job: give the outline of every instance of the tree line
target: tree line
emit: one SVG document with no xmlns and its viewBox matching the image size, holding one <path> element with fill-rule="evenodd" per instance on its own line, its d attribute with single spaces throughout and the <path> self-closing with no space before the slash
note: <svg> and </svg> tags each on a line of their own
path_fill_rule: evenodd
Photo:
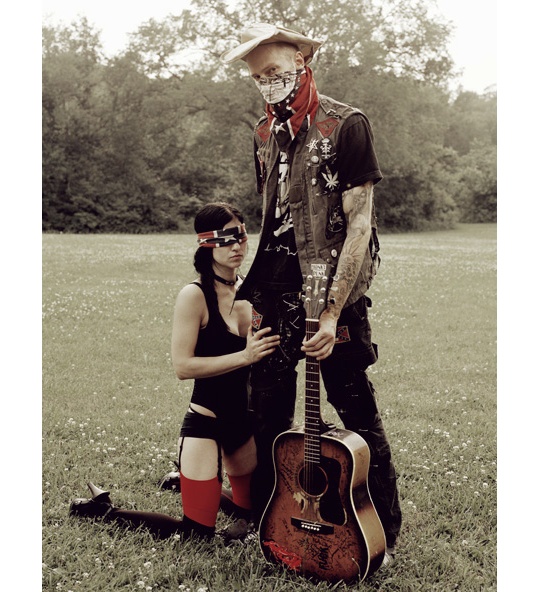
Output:
<svg viewBox="0 0 550 592">
<path fill-rule="evenodd" d="M 261 200 L 256 192 L 252 153 L 252 130 L 264 106 L 243 65 L 224 66 L 218 59 L 224 49 L 238 42 L 238 33 L 246 22 L 276 22 L 326 41 L 311 64 L 320 92 L 364 110 L 373 125 L 376 149 L 384 179 L 375 189 L 379 226 L 389 230 L 420 230 L 452 227 L 456 222 L 495 222 L 497 213 L 496 136 L 496 93 L 450 92 L 455 69 L 447 49 L 451 25 L 430 14 L 427 0 L 386 0 L 382 6 L 369 0 L 349 0 L 345 3 L 313 3 L 308 1 L 242 0 L 230 6 L 217 0 L 201 0 L 177 15 L 145 22 L 131 35 L 126 48 L 114 57 L 105 57 L 98 32 L 85 17 L 68 25 L 43 25 L 43 231 L 80 232 L 156 232 L 189 231 L 196 211 L 207 201 L 224 200 L 237 204 L 245 213 L 250 230 L 258 230 L 261 218 Z"/>
</svg>

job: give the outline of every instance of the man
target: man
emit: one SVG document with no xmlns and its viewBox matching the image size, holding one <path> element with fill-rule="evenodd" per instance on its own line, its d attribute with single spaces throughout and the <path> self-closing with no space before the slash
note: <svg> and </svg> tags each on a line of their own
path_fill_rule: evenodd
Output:
<svg viewBox="0 0 550 592">
<path fill-rule="evenodd" d="M 329 403 L 333 405 L 346 428 L 360 434 L 367 442 L 371 451 L 369 478 L 370 491 L 386 534 L 388 553 L 392 554 L 401 527 L 401 514 L 390 448 L 376 404 L 374 388 L 365 370 L 378 359 L 376 345 L 371 342 L 371 332 L 367 314 L 370 300 L 365 294 L 379 265 L 372 187 L 382 179 L 373 145 L 370 123 L 365 115 L 356 109 L 319 94 L 309 64 L 321 43 L 284 27 L 260 23 L 242 31 L 240 45 L 225 52 L 220 58 L 226 63 L 244 60 L 257 87 L 266 102 L 266 113 L 256 125 L 254 135 L 256 173 L 259 191 L 263 196 L 263 222 L 257 254 L 237 297 L 252 302 L 254 329 L 271 326 L 281 339 L 279 350 L 252 367 L 250 407 L 254 415 L 259 466 L 253 478 L 253 519 L 257 525 L 268 502 L 274 483 L 272 444 L 277 435 L 292 426 L 296 399 L 297 362 L 307 354 L 318 358 Z M 326 308 L 320 316 L 318 333 L 305 341 L 305 316 L 300 294 L 308 262 L 321 259 L 335 268 Z"/>
</svg>

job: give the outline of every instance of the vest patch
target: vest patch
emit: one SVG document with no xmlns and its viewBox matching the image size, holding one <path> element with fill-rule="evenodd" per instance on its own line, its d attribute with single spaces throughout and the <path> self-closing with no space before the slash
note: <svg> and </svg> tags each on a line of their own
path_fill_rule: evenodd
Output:
<svg viewBox="0 0 550 592">
<path fill-rule="evenodd" d="M 252 319 L 251 324 L 253 328 L 253 329 L 258 330 L 261 328 L 261 324 L 263 317 L 263 315 L 259 314 L 253 307 L 252 312 Z"/>
<path fill-rule="evenodd" d="M 351 341 L 351 339 L 348 326 L 337 326 L 336 337 L 335 343 L 337 344 Z"/>
<path fill-rule="evenodd" d="M 328 137 L 339 124 L 339 120 L 334 118 L 329 118 L 323 121 L 317 122 L 316 121 L 316 125 L 324 138 Z"/>
<path fill-rule="evenodd" d="M 343 212 L 341 205 L 338 204 L 329 210 L 328 215 L 328 220 L 325 233 L 327 240 L 332 238 L 335 234 L 344 230 L 345 228 L 345 220 Z"/>
<path fill-rule="evenodd" d="M 263 142 L 265 143 L 269 137 L 270 133 L 270 128 L 268 122 L 265 123 L 265 124 L 260 127 L 256 130 L 258 135 L 262 141 Z"/>
</svg>

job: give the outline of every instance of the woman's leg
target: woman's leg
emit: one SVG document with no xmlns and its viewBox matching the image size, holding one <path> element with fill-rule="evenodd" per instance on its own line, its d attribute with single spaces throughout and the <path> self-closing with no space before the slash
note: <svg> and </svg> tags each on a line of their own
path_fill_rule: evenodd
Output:
<svg viewBox="0 0 550 592">
<path fill-rule="evenodd" d="M 142 527 L 148 530 L 155 536 L 162 538 L 168 538 L 175 534 L 189 534 L 193 532 L 202 535 L 206 534 L 200 528 L 194 528 L 195 523 L 187 518 L 177 519 L 162 513 L 138 511 L 115 507 L 112 503 L 108 492 L 103 492 L 91 484 L 89 484 L 93 497 L 89 499 L 80 498 L 71 502 L 70 515 L 83 518 L 89 518 L 118 523 L 122 526 L 137 528 Z"/>
<path fill-rule="evenodd" d="M 252 474 L 257 465 L 256 446 L 253 436 L 246 443 L 233 453 L 223 455 L 225 469 L 231 486 L 232 494 L 232 502 L 240 508 L 247 511 L 251 510 L 251 503 L 250 486 Z"/>
<path fill-rule="evenodd" d="M 194 531 L 203 536 L 213 536 L 220 502 L 221 488 L 221 483 L 219 479 L 219 453 L 217 441 L 211 439 L 191 437 L 180 438 L 180 474 L 182 505 L 185 518 L 195 523 Z"/>
</svg>

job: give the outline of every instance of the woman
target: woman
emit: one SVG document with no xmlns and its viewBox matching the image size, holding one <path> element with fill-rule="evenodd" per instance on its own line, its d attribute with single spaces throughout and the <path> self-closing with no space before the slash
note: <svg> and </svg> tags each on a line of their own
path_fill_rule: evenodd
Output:
<svg viewBox="0 0 550 592">
<path fill-rule="evenodd" d="M 73 500 L 70 510 L 71 515 L 106 519 L 148 528 L 162 537 L 177 533 L 187 535 L 194 534 L 210 540 L 214 535 L 216 518 L 220 502 L 223 465 L 231 485 L 233 504 L 245 514 L 250 508 L 250 478 L 256 466 L 256 451 L 247 409 L 247 385 L 250 365 L 272 353 L 279 344 L 279 336 L 269 336 L 270 327 L 252 333 L 252 307 L 247 301 L 234 301 L 241 280 L 237 272 L 245 256 L 247 237 L 242 213 L 228 204 L 221 202 L 206 205 L 196 216 L 195 223 L 199 246 L 195 254 L 194 263 L 199 279 L 185 286 L 178 295 L 175 306 L 172 340 L 172 358 L 175 371 L 180 380 L 195 378 L 191 401 L 182 425 L 178 447 L 183 519 L 176 519 L 164 514 L 133 511 L 114 507 L 107 493 L 89 483 L 93 498 Z"/>
</svg>

